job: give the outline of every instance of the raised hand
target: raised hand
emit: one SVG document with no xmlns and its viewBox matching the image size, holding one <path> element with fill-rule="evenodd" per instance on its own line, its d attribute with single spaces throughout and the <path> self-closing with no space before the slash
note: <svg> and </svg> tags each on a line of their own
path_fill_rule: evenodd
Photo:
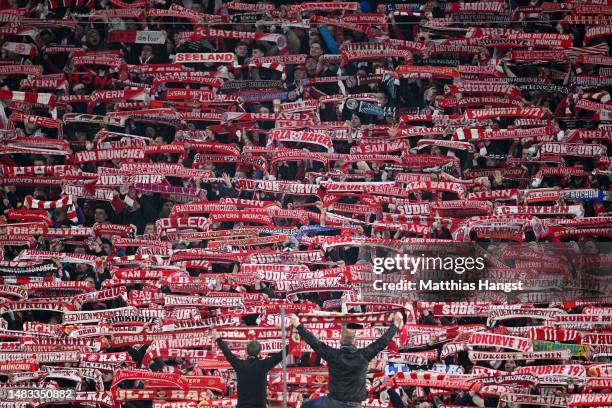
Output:
<svg viewBox="0 0 612 408">
<path fill-rule="evenodd" d="M 400 312 L 396 312 L 393 316 L 393 322 L 395 326 L 399 329 L 400 329 L 403 327 L 404 323 L 403 317 L 401 313 Z"/>
<path fill-rule="evenodd" d="M 298 316 L 294 314 L 292 314 L 290 318 L 291 320 L 291 325 L 295 326 L 293 327 L 298 327 L 300 324 L 300 320 Z"/>
</svg>

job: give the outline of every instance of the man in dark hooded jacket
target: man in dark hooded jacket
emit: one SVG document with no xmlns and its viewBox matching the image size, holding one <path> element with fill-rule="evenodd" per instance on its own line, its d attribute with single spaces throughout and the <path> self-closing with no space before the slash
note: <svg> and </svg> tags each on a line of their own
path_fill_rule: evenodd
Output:
<svg viewBox="0 0 612 408">
<path fill-rule="evenodd" d="M 220 337 L 217 331 L 213 330 L 212 335 L 214 340 L 236 372 L 238 385 L 237 390 L 237 403 L 236 408 L 265 408 L 267 405 L 267 380 L 268 372 L 282 361 L 282 351 L 274 354 L 264 359 L 260 358 L 261 345 L 258 341 L 254 340 L 249 341 L 246 346 L 248 357 L 245 359 L 241 359 L 232 352 L 228 346 Z"/>
<path fill-rule="evenodd" d="M 398 311 L 393 317 L 393 324 L 380 338 L 364 348 L 358 348 L 354 345 L 355 335 L 354 330 L 343 329 L 340 348 L 336 349 L 329 346 L 320 341 L 301 324 L 299 318 L 294 314 L 291 319 L 292 325 L 296 327 L 302 339 L 322 358 L 327 361 L 329 370 L 329 395 L 310 400 L 302 404 L 302 408 L 340 408 L 359 407 L 362 401 L 367 398 L 366 385 L 366 376 L 369 362 L 380 352 L 385 349 L 396 333 L 403 325 L 403 316 Z"/>
</svg>

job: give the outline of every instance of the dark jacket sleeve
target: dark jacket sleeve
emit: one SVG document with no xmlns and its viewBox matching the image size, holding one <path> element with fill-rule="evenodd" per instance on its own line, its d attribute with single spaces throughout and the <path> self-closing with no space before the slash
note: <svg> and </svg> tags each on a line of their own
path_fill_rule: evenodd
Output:
<svg viewBox="0 0 612 408">
<path fill-rule="evenodd" d="M 378 353 L 385 349 L 390 342 L 397 331 L 397 327 L 393 324 L 381 337 L 366 347 L 359 350 L 366 360 L 372 360 Z"/>
<path fill-rule="evenodd" d="M 310 332 L 301 324 L 297 328 L 299 334 L 302 339 L 322 358 L 327 360 L 333 356 L 336 350 L 331 347 L 320 341 Z"/>
<path fill-rule="evenodd" d="M 390 401 L 393 408 L 405 408 L 405 405 L 406 406 L 396 390 L 392 388 L 388 390 L 389 401 Z"/>
<path fill-rule="evenodd" d="M 276 353 L 261 361 L 263 366 L 265 370 L 270 370 L 282 361 L 283 351 Z M 289 348 L 290 347 L 286 346 L 285 351 L 285 355 L 289 355 Z"/>
<path fill-rule="evenodd" d="M 219 347 L 227 360 L 232 366 L 233 368 L 237 369 L 240 364 L 241 360 L 231 351 L 227 345 L 223 340 L 219 338 L 215 341 Z"/>
</svg>

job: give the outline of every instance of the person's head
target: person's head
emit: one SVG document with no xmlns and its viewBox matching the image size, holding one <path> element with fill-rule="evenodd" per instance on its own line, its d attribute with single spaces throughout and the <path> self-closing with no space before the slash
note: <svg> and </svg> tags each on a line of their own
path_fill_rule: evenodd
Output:
<svg viewBox="0 0 612 408">
<path fill-rule="evenodd" d="M 94 207 L 91 201 L 87 200 L 83 202 L 82 208 L 83 212 L 85 215 L 85 216 L 90 218 L 94 216 Z"/>
<path fill-rule="evenodd" d="M 319 34 L 314 34 L 309 37 L 309 46 L 314 43 L 318 43 L 319 45 L 322 41 L 322 39 Z"/>
<path fill-rule="evenodd" d="M 77 141 L 84 142 L 87 140 L 87 133 L 85 130 L 79 129 L 80 130 L 75 130 L 75 137 Z"/>
<path fill-rule="evenodd" d="M 326 28 L 328 28 L 328 32 L 333 36 L 331 37 L 335 36 L 336 32 L 336 27 L 332 25 L 330 25 Z"/>
<path fill-rule="evenodd" d="M 91 47 L 95 47 L 99 46 L 102 40 L 100 33 L 97 30 L 93 29 L 87 33 L 86 38 L 87 45 Z"/>
<path fill-rule="evenodd" d="M 340 342 L 341 346 L 347 346 L 352 345 L 354 344 L 355 336 L 355 331 L 347 328 L 343 328 L 342 330 Z"/>
<path fill-rule="evenodd" d="M 145 129 L 145 136 L 151 139 L 156 139 L 157 135 L 157 134 L 156 130 L 154 126 L 146 126 Z M 163 139 L 162 140 L 163 142 Z"/>
<path fill-rule="evenodd" d="M 239 42 L 236 46 L 234 51 L 238 57 L 246 57 L 248 50 L 247 44 L 244 42 Z"/>
<path fill-rule="evenodd" d="M 297 65 L 294 72 L 294 80 L 298 81 L 303 80 L 306 78 L 306 67 L 303 65 Z"/>
<path fill-rule="evenodd" d="M 206 170 L 209 170 L 214 171 L 215 167 L 214 163 L 210 162 L 205 162 L 204 164 L 199 166 L 199 168 Z"/>
<path fill-rule="evenodd" d="M 60 315 L 56 313 L 53 313 L 50 317 L 48 321 L 48 324 L 60 324 L 62 319 Z"/>
<path fill-rule="evenodd" d="M 339 116 L 337 117 L 341 117 L 343 112 L 343 106 L 341 104 L 337 104 L 335 105 L 336 113 Z M 338 161 L 336 164 L 337 164 L 340 162 Z"/>
<path fill-rule="evenodd" d="M 94 273 L 88 273 L 83 279 L 83 281 L 88 283 L 90 287 L 95 288 L 96 286 L 96 278 Z"/>
<path fill-rule="evenodd" d="M 51 43 L 53 41 L 54 37 L 53 33 L 49 30 L 42 30 L 40 33 L 39 37 L 42 43 L 46 45 Z"/>
<path fill-rule="evenodd" d="M 104 382 L 111 382 L 115 376 L 114 371 L 106 371 L 102 372 L 103 377 L 102 377 Z"/>
<path fill-rule="evenodd" d="M 109 217 L 108 216 L 106 209 L 102 207 L 97 207 L 95 210 L 94 214 L 94 218 L 95 222 L 102 223 L 107 222 Z"/>
<path fill-rule="evenodd" d="M 162 206 L 162 208 L 160 212 L 160 218 L 163 218 L 168 217 L 174 205 L 175 204 L 171 201 L 165 201 Z"/>
<path fill-rule="evenodd" d="M 424 91 L 424 99 L 426 103 L 430 105 L 434 105 L 436 98 L 438 95 L 437 89 L 434 87 L 430 87 Z"/>
<path fill-rule="evenodd" d="M 516 362 L 513 360 L 506 360 L 504 364 L 504 370 L 509 372 L 513 372 L 516 368 Z"/>
<path fill-rule="evenodd" d="M 389 101 L 387 94 L 383 92 L 379 92 L 376 94 L 376 98 L 379 105 L 384 107 L 385 105 L 386 107 Z"/>
<path fill-rule="evenodd" d="M 27 122 L 29 121 L 24 121 L 24 127 L 25 131 L 27 134 L 31 134 L 35 132 L 37 130 L 37 126 L 35 123 Z"/>
<path fill-rule="evenodd" d="M 142 59 L 146 59 L 149 58 L 153 56 L 153 47 L 150 45 L 144 45 L 141 51 L 141 57 Z"/>
<path fill-rule="evenodd" d="M 323 48 L 321 44 L 317 42 L 313 42 L 310 46 L 310 50 L 309 55 L 314 58 L 319 58 L 323 53 Z"/>
<path fill-rule="evenodd" d="M 489 156 L 491 157 L 487 157 L 485 163 L 486 163 L 486 167 L 498 167 L 499 165 L 499 160 L 494 157 L 495 156 Z"/>
<path fill-rule="evenodd" d="M 351 126 L 356 127 L 360 127 L 362 123 L 361 120 L 361 119 L 357 114 L 353 113 L 351 116 Z"/>
<path fill-rule="evenodd" d="M 306 59 L 305 63 L 305 67 L 307 71 L 308 72 L 315 71 L 317 66 L 317 59 L 309 57 L 309 58 Z"/>
<path fill-rule="evenodd" d="M 584 241 L 582 246 L 582 250 L 583 254 L 590 255 L 598 255 L 600 251 L 599 250 L 599 246 L 596 240 L 589 238 Z"/>
<path fill-rule="evenodd" d="M 63 252 L 64 248 L 64 245 L 62 241 L 56 240 L 52 240 L 49 245 L 50 251 L 59 252 Z"/>
<path fill-rule="evenodd" d="M 81 83 L 77 83 L 79 84 L 74 85 L 72 91 L 73 89 L 73 94 L 78 95 L 83 95 L 87 93 L 86 86 Z"/>
<path fill-rule="evenodd" d="M 419 32 L 417 38 L 420 41 L 425 41 L 429 40 L 429 33 L 424 31 L 423 32 Z M 424 21 L 428 21 L 426 20 L 421 20 Z"/>
<path fill-rule="evenodd" d="M 247 343 L 246 347 L 247 353 L 249 357 L 257 357 L 259 354 L 261 350 L 261 344 L 256 340 L 252 340 Z"/>
<path fill-rule="evenodd" d="M 431 155 L 440 156 L 442 156 L 442 151 L 439 146 L 433 146 L 431 149 Z"/>
<path fill-rule="evenodd" d="M 42 200 L 46 200 L 47 199 L 47 195 L 43 188 L 38 187 L 36 188 L 35 189 L 33 195 L 34 198 Z M 43 165 L 45 164 L 34 164 L 36 166 Z"/>
<path fill-rule="evenodd" d="M 56 222 L 56 223 L 60 223 L 60 224 L 67 220 L 67 212 L 65 208 L 58 208 L 54 210 L 54 218 Z"/>
<path fill-rule="evenodd" d="M 86 255 L 87 253 L 87 252 L 84 246 L 76 246 L 73 251 L 74 254 L 82 255 Z"/>
<path fill-rule="evenodd" d="M 265 48 L 262 46 L 256 45 L 252 50 L 251 55 L 253 58 L 264 57 L 266 52 Z"/>
<path fill-rule="evenodd" d="M 156 230 L 155 223 L 150 222 L 145 225 L 144 232 L 145 235 L 154 235 Z"/>
<path fill-rule="evenodd" d="M 108 255 L 112 255 L 113 249 L 112 243 L 107 239 L 102 239 L 102 248 L 104 252 Z"/>
</svg>

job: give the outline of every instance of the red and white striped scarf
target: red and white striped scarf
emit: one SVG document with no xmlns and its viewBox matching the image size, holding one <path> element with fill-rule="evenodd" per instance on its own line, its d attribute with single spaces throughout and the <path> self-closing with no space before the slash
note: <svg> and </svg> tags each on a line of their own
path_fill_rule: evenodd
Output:
<svg viewBox="0 0 612 408">
<path fill-rule="evenodd" d="M 27 196 L 24 201 L 24 205 L 26 208 L 41 209 L 46 209 L 46 210 L 59 208 L 66 207 L 67 212 L 67 216 L 70 221 L 76 224 L 79 222 L 76 208 L 71 196 L 63 196 L 59 199 L 54 201 L 48 201 L 35 199 L 31 196 Z"/>
</svg>

